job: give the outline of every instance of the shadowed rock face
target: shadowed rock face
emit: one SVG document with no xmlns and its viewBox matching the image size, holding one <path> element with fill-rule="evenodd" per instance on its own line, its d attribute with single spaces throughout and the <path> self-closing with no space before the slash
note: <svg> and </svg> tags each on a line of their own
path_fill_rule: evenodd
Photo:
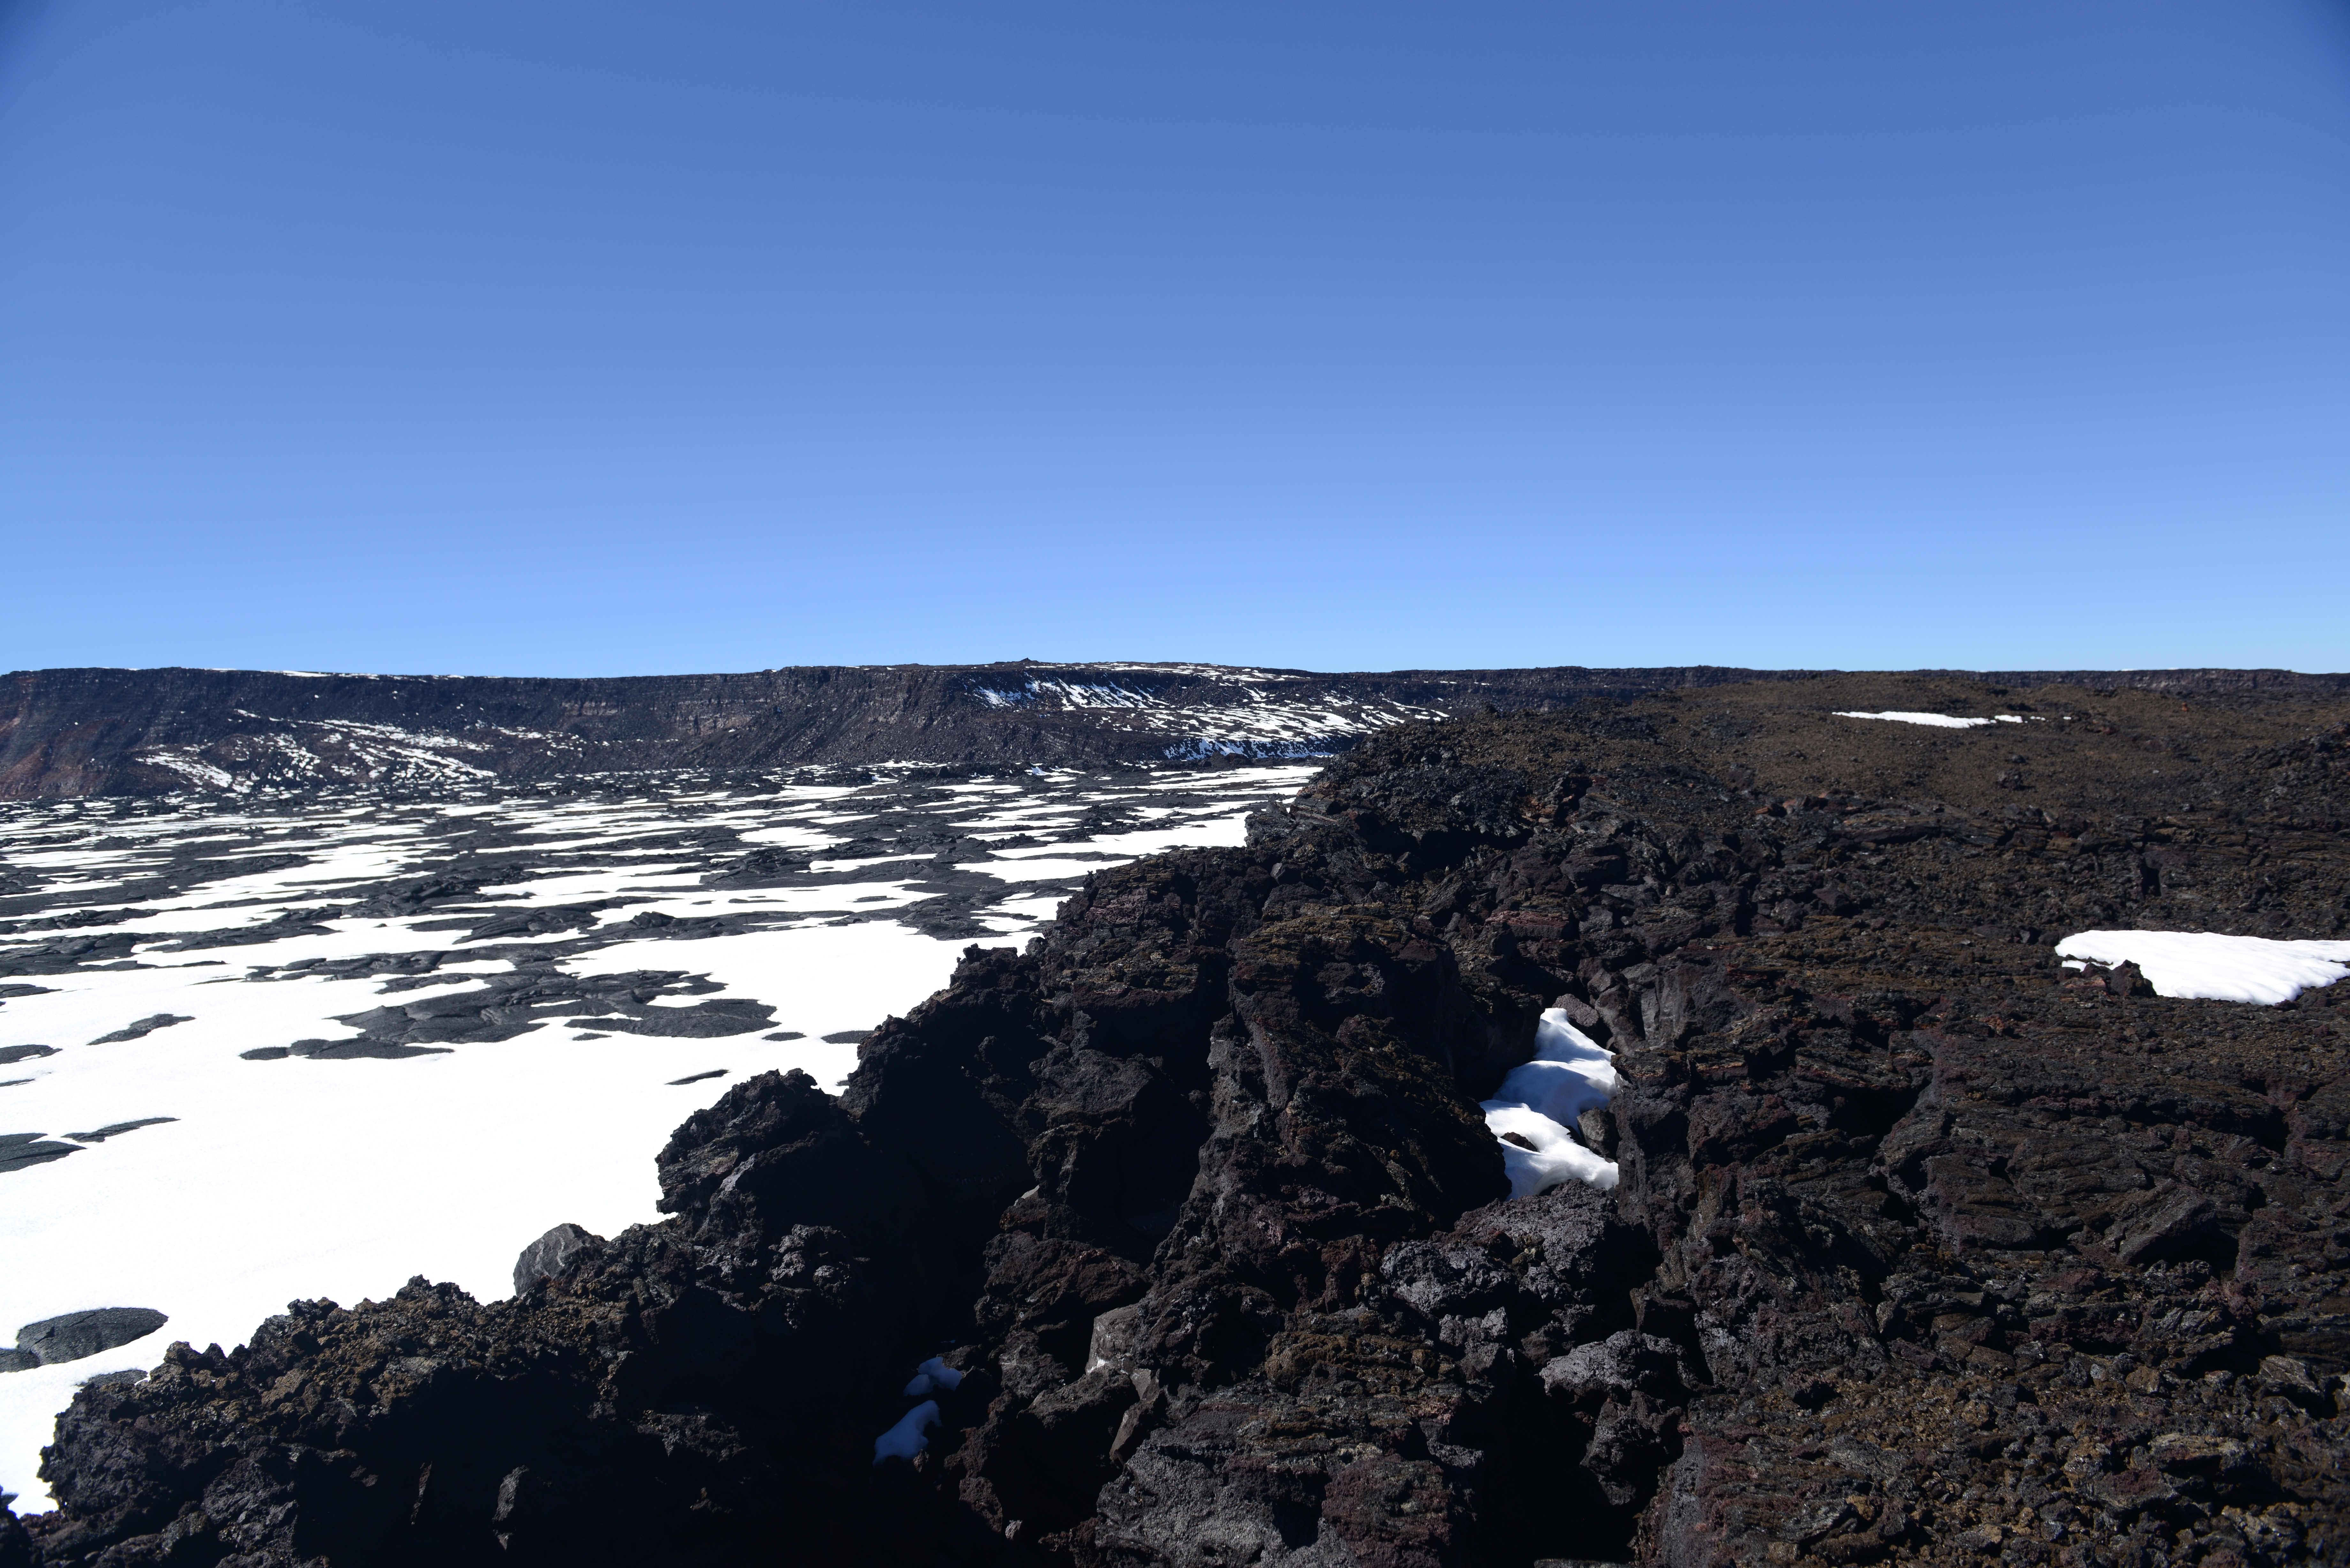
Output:
<svg viewBox="0 0 2350 1568">
<path fill-rule="evenodd" d="M 2350 926 L 2350 702 L 2294 697 L 2032 693 L 2033 722 L 1951 732 L 1831 718 L 1833 709 L 2016 711 L 2015 692 L 1858 679 L 1711 691 L 1626 706 L 1397 728 L 1333 766 L 1239 850 L 1170 854 L 1097 876 L 1028 953 L 971 949 L 949 990 L 874 1032 L 840 1100 L 797 1075 L 754 1078 L 684 1124 L 658 1158 L 667 1223 L 570 1243 L 515 1301 L 484 1305 L 421 1279 L 384 1303 L 297 1303 L 234 1354 L 176 1347 L 146 1383 L 83 1388 L 47 1459 L 62 1511 L 32 1520 L 26 1551 L 48 1563 L 670 1563 L 1518 1565 L 1575 1556 L 1681 1564 L 1964 1561 L 2248 1563 L 2342 1559 L 2350 1547 L 2341 1375 L 2350 1370 L 2348 1019 L 2324 991 L 2286 1010 L 2158 998 L 2122 972 L 2083 981 L 2046 945 L 2071 929 L 2140 925 L 2333 938 Z M 1621 1164 L 1621 1185 L 1513 1200 L 1475 1101 L 1530 1054 L 1539 1010 L 1556 1003 L 1614 1049 L 1626 1087 L 1583 1134 Z M 929 1355 L 962 1373 L 921 1456 L 875 1467 L 872 1440 L 916 1403 L 905 1382 Z"/>
</svg>

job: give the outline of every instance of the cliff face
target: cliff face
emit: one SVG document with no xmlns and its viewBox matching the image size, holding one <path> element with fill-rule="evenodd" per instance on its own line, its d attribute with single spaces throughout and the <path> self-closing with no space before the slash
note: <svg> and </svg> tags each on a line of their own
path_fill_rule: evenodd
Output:
<svg viewBox="0 0 2350 1568">
<path fill-rule="evenodd" d="M 386 1303 L 298 1303 L 234 1353 L 178 1348 L 151 1378 L 78 1393 L 44 1469 L 62 1501 L 15 1549 L 44 1563 L 684 1563 L 1457 1565 L 1634 1556 L 1650 1563 L 2341 1561 L 2350 1545 L 2344 1169 L 2350 1165 L 2350 1052 L 2327 991 L 2288 1009 L 2151 997 L 2128 971 L 2083 981 L 2045 944 L 2069 929 L 2136 925 L 2337 939 L 2350 925 L 2350 702 L 2053 691 L 2012 724 L 1961 732 L 1833 718 L 1824 708 L 2015 711 L 2014 697 L 1944 680 L 1851 678 L 1803 691 L 1760 684 L 1577 711 L 1391 728 L 1334 765 L 1240 849 L 1167 855 L 1096 877 L 1027 953 L 972 949 L 950 989 L 873 1034 L 840 1101 L 799 1076 L 753 1079 L 683 1125 L 659 1158 L 668 1223 L 577 1245 L 556 1277 L 488 1306 L 420 1280 Z M 1621 1184 L 1513 1199 L 1475 1102 L 1531 1054 L 1538 1011 L 1555 1003 L 1613 1049 L 1626 1086 L 1581 1135 L 1620 1166 Z M 936 1424 L 920 1453 L 876 1464 L 873 1439 L 925 1402 Z"/>
<path fill-rule="evenodd" d="M 16 671 L 0 688 L 0 798 L 385 784 L 431 789 L 490 778 L 508 780 L 680 767 L 726 769 L 897 761 L 1012 764 L 1336 754 L 1388 723 L 1496 708 L 1512 711 L 1802 674 L 1715 668 L 1420 671 L 1336 675 L 1177 664 L 1014 665 L 791 668 L 740 674 L 579 680 L 318 675 L 200 670 Z M 2177 670 L 2099 673 L 2022 672 L 1984 678 L 1996 684 L 2322 693 L 2350 688 L 2350 678 L 2272 671 Z"/>
</svg>

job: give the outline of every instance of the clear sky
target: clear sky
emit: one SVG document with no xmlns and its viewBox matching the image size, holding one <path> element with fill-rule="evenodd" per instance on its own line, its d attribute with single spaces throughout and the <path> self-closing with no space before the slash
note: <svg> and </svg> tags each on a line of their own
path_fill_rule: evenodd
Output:
<svg viewBox="0 0 2350 1568">
<path fill-rule="evenodd" d="M 163 664 L 513 674 L 646 673 L 838 662 L 1168 658 L 1339 669 L 1533 665 L 2350 668 L 2350 6 L 2340 0 L 1568 0 L 1461 5 L 1345 0 L 0 0 L 0 668 Z"/>
</svg>

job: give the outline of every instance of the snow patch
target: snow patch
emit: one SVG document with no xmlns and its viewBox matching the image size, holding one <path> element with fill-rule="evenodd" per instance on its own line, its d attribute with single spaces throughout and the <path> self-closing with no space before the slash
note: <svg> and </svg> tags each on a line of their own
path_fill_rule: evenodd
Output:
<svg viewBox="0 0 2350 1568">
<path fill-rule="evenodd" d="M 1991 725 L 1996 722 L 2018 723 L 2045 722 L 2042 715 L 1999 714 L 1990 718 L 1961 717 L 1920 711 L 1891 711 L 1877 712 L 1838 711 L 1833 716 L 1905 722 L 1937 727 L 1963 729 Z"/>
<path fill-rule="evenodd" d="M 903 1391 L 903 1397 L 920 1398 L 936 1391 L 952 1392 L 959 1387 L 964 1375 L 959 1370 L 946 1366 L 940 1357 L 931 1357 L 920 1364 L 915 1376 Z"/>
<path fill-rule="evenodd" d="M 1990 718 L 1957 717 L 1923 711 L 1895 711 L 1868 712 L 1838 711 L 1834 716 L 1903 722 L 1938 727 L 1961 729 L 1988 725 L 1994 722 Z"/>
<path fill-rule="evenodd" d="M 889 1459 L 895 1458 L 910 1461 L 928 1447 L 927 1429 L 940 1425 L 940 1410 L 936 1401 L 925 1401 L 908 1412 L 895 1426 L 875 1439 L 874 1465 L 879 1466 Z"/>
<path fill-rule="evenodd" d="M 1585 1146 L 1568 1130 L 1586 1109 L 1607 1106 L 1619 1082 L 1609 1053 L 1576 1028 L 1561 1009 L 1544 1011 L 1537 1026 L 1535 1058 L 1511 1072 L 1492 1098 L 1480 1106 L 1501 1145 L 1513 1198 L 1530 1197 L 1570 1179 L 1581 1179 L 1603 1189 L 1616 1186 L 1618 1168 Z M 1511 1133 L 1526 1141 L 1531 1149 L 1507 1138 Z"/>
<path fill-rule="evenodd" d="M 2303 991 L 2330 985 L 2350 974 L 2350 941 L 2286 940 L 2213 933 L 2091 930 L 2068 937 L 2055 946 L 2060 957 L 2109 966 L 2134 961 L 2158 995 L 2173 998 L 2226 1000 L 2272 1005 L 2293 1000 Z"/>
<path fill-rule="evenodd" d="M 183 749 L 155 748 L 134 753 L 134 759 L 178 774 L 198 786 L 210 789 L 227 790 L 234 789 L 237 781 L 227 771 L 203 761 L 190 751 Z"/>
</svg>

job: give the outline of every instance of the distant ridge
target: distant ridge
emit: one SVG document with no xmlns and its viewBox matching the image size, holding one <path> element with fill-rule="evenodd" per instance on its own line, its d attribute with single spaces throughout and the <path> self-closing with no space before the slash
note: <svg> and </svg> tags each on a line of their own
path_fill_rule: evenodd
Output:
<svg viewBox="0 0 2350 1568">
<path fill-rule="evenodd" d="M 679 767 L 736 769 L 905 762 L 985 765 L 1095 763 L 1336 754 L 1390 723 L 1495 707 L 1509 711 L 1752 680 L 1797 680 L 1829 672 L 1708 667 L 1327 672 L 1167 662 L 1042 663 L 1024 660 L 989 664 L 790 668 L 742 673 L 588 679 L 369 675 L 187 669 L 62 669 L 9 673 L 0 708 L 0 799 L 234 791 L 366 783 L 441 786 L 470 780 L 518 782 Z M 2190 694 L 2331 694 L 2350 689 L 2350 674 L 2206 669 L 2116 671 L 1917 671 L 1916 676 L 2002 685 L 2152 689 Z"/>
</svg>

